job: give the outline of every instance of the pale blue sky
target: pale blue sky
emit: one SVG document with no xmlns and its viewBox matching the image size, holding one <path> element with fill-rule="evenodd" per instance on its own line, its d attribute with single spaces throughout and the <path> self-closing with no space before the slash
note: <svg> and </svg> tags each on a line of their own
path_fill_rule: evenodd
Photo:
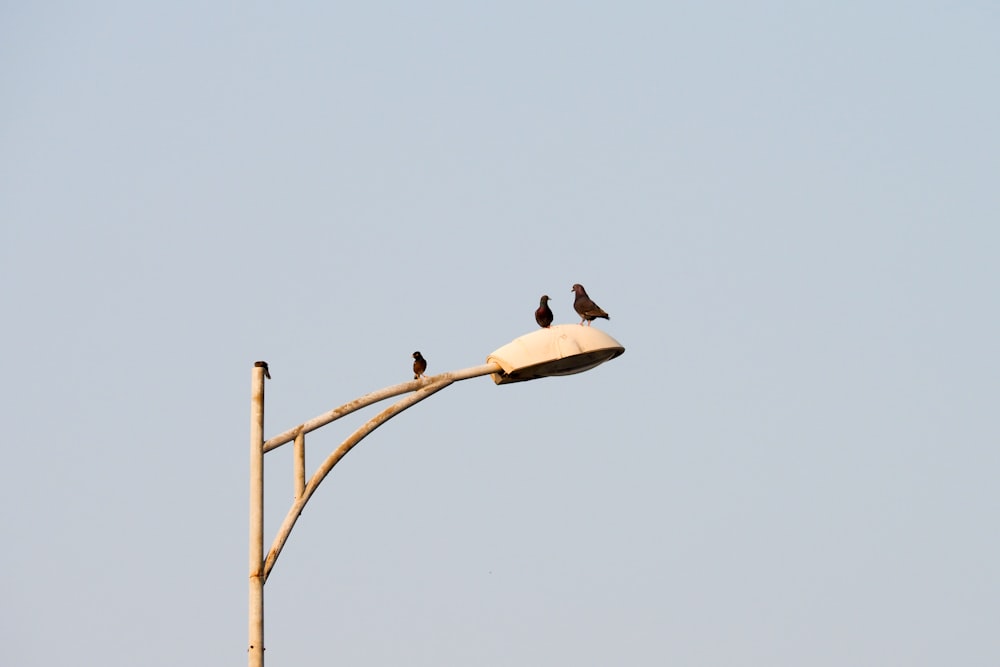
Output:
<svg viewBox="0 0 1000 667">
<path fill-rule="evenodd" d="M 256 359 L 270 361 L 265 434 L 270 436 L 369 391 L 409 379 L 410 352 L 421 349 L 434 373 L 482 364 L 489 352 L 531 329 L 539 294 L 549 293 L 558 323 L 574 322 L 570 286 L 580 281 L 613 319 L 596 323 L 627 347 L 625 356 L 584 375 L 499 387 L 483 377 L 456 385 L 385 425 L 338 465 L 306 509 L 265 588 L 267 665 L 381 665 L 993 666 L 1000 663 L 1000 471 L 998 259 L 1000 248 L 1000 9 L 988 2 L 358 3 L 357 5 L 235 3 L 4 3 L 0 12 L 0 244 L 2 259 L 4 464 L 0 467 L 0 664 L 241 665 L 246 661 L 247 488 L 250 369 Z M 267 544 L 291 501 L 291 452 L 267 455 Z M 308 438 L 310 471 L 371 411 Z"/>
</svg>

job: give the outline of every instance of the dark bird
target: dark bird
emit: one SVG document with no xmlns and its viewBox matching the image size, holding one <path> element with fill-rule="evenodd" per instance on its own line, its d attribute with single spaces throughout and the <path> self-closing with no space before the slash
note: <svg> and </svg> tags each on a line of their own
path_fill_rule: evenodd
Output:
<svg viewBox="0 0 1000 667">
<path fill-rule="evenodd" d="M 536 321 L 540 327 L 547 328 L 553 323 L 553 314 L 547 303 L 550 299 L 550 297 L 546 295 L 541 296 L 539 306 L 534 313 Z"/>
<path fill-rule="evenodd" d="M 427 362 L 418 350 L 412 354 L 414 361 L 413 366 L 414 378 L 415 380 L 424 375 L 427 367 Z"/>
<path fill-rule="evenodd" d="M 575 294 L 574 307 L 575 311 L 581 316 L 581 326 L 586 320 L 588 327 L 594 319 L 599 318 L 610 320 L 609 315 L 594 302 L 590 298 L 582 285 L 578 284 L 574 284 L 572 290 Z"/>
<path fill-rule="evenodd" d="M 255 367 L 259 367 L 263 368 L 264 375 L 267 379 L 271 379 L 269 372 L 268 363 L 265 361 L 258 361 L 254 363 Z"/>
</svg>

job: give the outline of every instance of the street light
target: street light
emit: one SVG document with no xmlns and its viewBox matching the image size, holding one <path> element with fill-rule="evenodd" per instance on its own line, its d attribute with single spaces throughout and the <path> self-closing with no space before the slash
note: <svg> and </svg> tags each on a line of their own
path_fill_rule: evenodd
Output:
<svg viewBox="0 0 1000 667">
<path fill-rule="evenodd" d="M 498 385 L 552 376 L 569 375 L 589 370 L 624 353 L 624 347 L 601 330 L 577 325 L 555 325 L 520 337 L 490 354 L 483 365 L 421 378 L 369 393 L 264 441 L 264 379 L 269 370 L 265 362 L 257 362 L 252 370 L 250 445 L 249 636 L 248 667 L 263 667 L 263 587 L 300 514 L 319 485 L 336 464 L 361 440 L 381 425 L 406 409 L 458 381 L 490 374 Z M 290 442 L 294 442 L 293 470 L 295 486 L 295 499 L 265 556 L 263 549 L 263 454 Z M 343 441 L 323 462 L 307 482 L 305 476 L 305 435 L 359 409 L 402 393 L 407 395 L 372 418 Z"/>
</svg>

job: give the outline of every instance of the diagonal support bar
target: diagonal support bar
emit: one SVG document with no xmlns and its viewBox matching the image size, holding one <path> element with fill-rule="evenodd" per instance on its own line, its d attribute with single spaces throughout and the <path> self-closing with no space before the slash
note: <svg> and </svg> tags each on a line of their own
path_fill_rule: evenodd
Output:
<svg viewBox="0 0 1000 667">
<path fill-rule="evenodd" d="M 294 443 L 294 474 L 295 498 L 298 499 L 303 495 L 305 484 L 305 437 L 303 432 L 299 431 L 295 436 Z"/>
</svg>

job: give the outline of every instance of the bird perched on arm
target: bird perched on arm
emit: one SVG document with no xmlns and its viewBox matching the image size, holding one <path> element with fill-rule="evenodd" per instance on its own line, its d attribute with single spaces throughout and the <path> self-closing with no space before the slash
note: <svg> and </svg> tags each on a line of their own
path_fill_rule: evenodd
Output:
<svg viewBox="0 0 1000 667">
<path fill-rule="evenodd" d="M 419 351 L 415 351 L 412 356 L 414 360 L 413 364 L 414 380 L 418 379 L 425 374 L 427 366 L 427 362 Z"/>
<path fill-rule="evenodd" d="M 581 327 L 586 320 L 588 327 L 594 319 L 599 318 L 610 320 L 609 315 L 594 302 L 590 298 L 582 285 L 578 284 L 574 284 L 572 290 L 575 294 L 574 307 L 575 311 L 581 316 Z"/>
<path fill-rule="evenodd" d="M 553 323 L 553 314 L 547 303 L 551 298 L 547 295 L 541 296 L 539 306 L 534 313 L 536 321 L 540 327 L 547 328 Z"/>
</svg>

